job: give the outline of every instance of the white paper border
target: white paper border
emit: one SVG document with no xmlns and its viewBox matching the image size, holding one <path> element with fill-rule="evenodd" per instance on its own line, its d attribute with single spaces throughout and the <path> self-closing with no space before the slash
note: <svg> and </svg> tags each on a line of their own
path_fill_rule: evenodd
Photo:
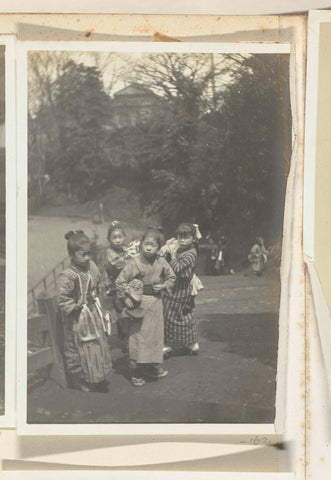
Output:
<svg viewBox="0 0 331 480">
<path fill-rule="evenodd" d="M 305 259 L 311 284 L 312 295 L 319 332 L 326 376 L 328 385 L 329 403 L 331 403 L 331 346 L 330 341 L 331 335 L 330 312 L 323 291 L 314 262 L 315 256 L 315 206 L 316 172 L 317 128 L 318 91 L 319 71 L 320 23 L 331 23 L 331 11 L 310 11 L 309 15 L 308 30 L 307 72 L 305 132 L 304 185 L 304 220 L 303 243 Z"/>
<path fill-rule="evenodd" d="M 16 37 L 12 35 L 0 35 L 0 45 L 5 45 L 5 148 L 6 182 L 6 244 L 5 307 L 5 414 L 0 416 L 0 427 L 14 427 L 16 419 L 15 412 L 16 374 L 15 369 L 16 353 L 16 94 L 15 47 Z"/>
<path fill-rule="evenodd" d="M 60 480 L 96 480 L 188 480 L 247 480 L 249 476 L 249 480 L 294 480 L 295 476 L 293 473 L 250 473 L 242 472 L 238 473 L 230 472 L 167 472 L 154 471 L 156 472 L 146 471 L 98 471 L 94 470 L 86 471 L 60 471 L 56 470 L 50 471 L 2 471 L 2 480 L 54 480 L 55 477 Z"/>
<path fill-rule="evenodd" d="M 28 93 L 27 76 L 27 51 L 105 51 L 128 52 L 159 52 L 222 53 L 291 53 L 291 43 L 257 43 L 251 42 L 239 43 L 233 43 L 141 42 L 91 42 L 87 41 L 69 42 L 56 41 L 46 42 L 23 42 L 17 41 L 17 83 L 19 87 L 17 91 L 17 184 L 18 188 L 17 247 L 18 252 L 17 263 L 19 268 L 17 272 L 17 300 L 18 336 L 17 341 L 18 353 L 17 362 L 18 366 L 17 397 L 18 424 L 17 429 L 19 435 L 110 435 L 166 434 L 276 434 L 274 424 L 119 424 L 27 424 L 27 418 L 27 279 L 27 127 L 27 97 Z"/>
<path fill-rule="evenodd" d="M 308 31 L 307 68 L 306 93 L 305 136 L 304 175 L 304 198 L 303 229 L 303 249 L 308 261 L 314 261 L 315 202 L 315 177 L 317 118 L 318 87 L 319 67 L 319 37 L 320 23 L 331 22 L 331 11 L 317 11 L 313 10 L 309 12 Z"/>
</svg>

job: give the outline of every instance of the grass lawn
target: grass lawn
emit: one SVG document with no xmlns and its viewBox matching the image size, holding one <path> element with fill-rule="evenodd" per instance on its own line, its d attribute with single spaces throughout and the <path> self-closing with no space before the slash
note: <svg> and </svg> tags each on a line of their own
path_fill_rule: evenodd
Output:
<svg viewBox="0 0 331 480">
<path fill-rule="evenodd" d="M 29 216 L 28 229 L 28 290 L 32 287 L 46 275 L 60 262 L 68 255 L 64 235 L 68 230 L 77 230 L 82 229 L 92 239 L 96 233 L 98 236 L 98 243 L 107 245 L 107 235 L 108 223 L 94 225 L 89 218 L 77 218 L 45 216 Z M 128 242 L 133 238 L 140 237 L 141 230 L 128 227 L 126 231 Z"/>
<path fill-rule="evenodd" d="M 143 215 L 137 194 L 128 189 L 116 186 L 112 186 L 107 192 L 103 193 L 101 197 L 81 204 L 68 201 L 64 204 L 58 205 L 43 205 L 30 213 L 28 221 L 28 290 L 32 287 L 46 275 L 60 262 L 67 256 L 66 243 L 64 235 L 67 231 L 81 229 L 91 238 L 98 234 L 98 243 L 107 244 L 106 234 L 109 224 L 114 220 L 119 220 L 125 223 L 128 242 L 133 238 L 139 238 L 144 228 L 152 224 L 159 223 L 158 218 L 147 218 Z M 98 211 L 99 202 L 102 202 L 105 220 L 105 224 L 93 224 L 92 220 Z"/>
</svg>

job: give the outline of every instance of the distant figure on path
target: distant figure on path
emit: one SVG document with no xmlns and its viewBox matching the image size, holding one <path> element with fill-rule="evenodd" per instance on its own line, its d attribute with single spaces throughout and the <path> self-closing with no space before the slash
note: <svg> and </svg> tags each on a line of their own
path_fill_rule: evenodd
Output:
<svg viewBox="0 0 331 480">
<path fill-rule="evenodd" d="M 223 235 L 222 235 L 217 243 L 218 243 L 218 249 L 217 258 L 215 264 L 215 269 L 217 274 L 220 275 L 224 275 L 229 273 L 230 269 L 228 263 L 228 249 L 227 238 Z"/>
<path fill-rule="evenodd" d="M 215 267 L 215 263 L 217 259 L 218 251 L 218 246 L 217 244 L 212 237 L 210 233 L 209 232 L 205 238 L 205 242 L 201 245 L 201 249 L 206 250 L 205 269 L 204 273 L 207 275 L 215 275 L 216 273 Z"/>
<path fill-rule="evenodd" d="M 265 265 L 267 261 L 267 256 L 268 252 L 264 245 L 264 241 L 262 237 L 256 237 L 256 240 L 248 256 L 248 259 L 254 272 L 256 272 L 256 276 L 261 276 L 263 273 Z"/>
</svg>

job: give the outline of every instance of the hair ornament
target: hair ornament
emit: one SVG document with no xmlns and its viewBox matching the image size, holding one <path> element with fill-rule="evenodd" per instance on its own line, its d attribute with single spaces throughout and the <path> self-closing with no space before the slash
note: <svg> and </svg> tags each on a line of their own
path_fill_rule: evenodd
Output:
<svg viewBox="0 0 331 480">
<path fill-rule="evenodd" d="M 199 225 L 197 224 L 193 224 L 194 228 L 195 226 L 196 233 L 196 237 L 199 241 L 202 237 L 202 235 L 199 229 Z"/>
<path fill-rule="evenodd" d="M 75 232 L 73 231 L 67 231 L 69 232 L 65 233 L 64 237 L 67 241 L 68 240 L 73 236 Z"/>
</svg>

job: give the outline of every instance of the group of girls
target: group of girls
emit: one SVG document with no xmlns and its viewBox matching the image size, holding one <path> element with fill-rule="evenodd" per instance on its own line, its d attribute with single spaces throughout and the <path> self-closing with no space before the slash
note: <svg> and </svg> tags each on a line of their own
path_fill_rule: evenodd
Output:
<svg viewBox="0 0 331 480">
<path fill-rule="evenodd" d="M 163 231 L 160 227 L 149 227 L 144 233 L 140 242 L 132 243 L 129 248 L 126 244 L 126 234 L 123 225 L 116 221 L 110 225 L 108 232 L 109 247 L 106 253 L 104 268 L 107 274 L 106 291 L 111 304 L 111 318 L 117 322 L 117 333 L 124 346 L 128 346 L 131 385 L 139 387 L 145 384 L 146 378 L 159 379 L 166 376 L 168 372 L 163 367 L 163 356 L 174 350 L 181 349 L 191 355 L 199 352 L 196 323 L 192 315 L 194 307 L 194 296 L 201 286 L 194 274 L 198 251 L 197 227 L 189 223 L 182 223 L 177 230 L 177 238 L 165 242 Z M 102 309 L 99 298 L 101 294 L 101 276 L 98 268 L 90 258 L 91 252 L 91 243 L 87 236 L 81 231 L 66 233 L 68 252 L 71 258 L 71 264 L 59 277 L 57 285 L 58 292 L 57 296 L 59 309 L 62 313 L 64 328 L 64 357 L 71 386 L 86 391 L 107 391 L 111 369 L 111 360 L 110 349 L 107 337 L 110 333 L 110 317 Z"/>
</svg>

